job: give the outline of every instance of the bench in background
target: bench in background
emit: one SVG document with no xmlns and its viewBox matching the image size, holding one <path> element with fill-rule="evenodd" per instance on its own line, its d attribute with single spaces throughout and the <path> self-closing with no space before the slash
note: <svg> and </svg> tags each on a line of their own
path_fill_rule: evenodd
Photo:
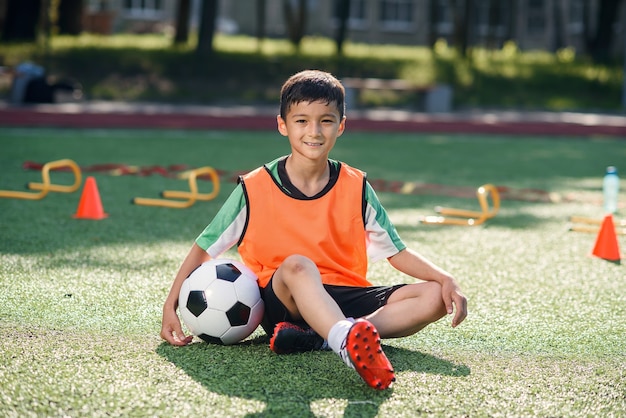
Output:
<svg viewBox="0 0 626 418">
<path fill-rule="evenodd" d="M 423 98 L 423 110 L 429 113 L 443 113 L 452 111 L 452 89 L 450 86 L 443 84 L 428 86 L 417 86 L 404 80 L 394 79 L 362 78 L 345 78 L 341 80 L 346 92 L 346 100 L 349 106 L 357 106 L 359 102 L 359 98 L 363 90 L 387 90 L 410 93 L 415 93 Z"/>
</svg>

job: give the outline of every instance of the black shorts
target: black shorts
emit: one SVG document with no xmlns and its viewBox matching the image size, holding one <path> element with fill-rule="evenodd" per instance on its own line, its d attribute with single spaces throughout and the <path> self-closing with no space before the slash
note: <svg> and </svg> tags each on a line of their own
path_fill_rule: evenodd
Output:
<svg viewBox="0 0 626 418">
<path fill-rule="evenodd" d="M 391 294 L 401 287 L 405 286 L 405 283 L 391 286 L 377 286 L 363 287 L 324 285 L 324 287 L 330 296 L 335 300 L 346 317 L 358 318 L 366 316 L 386 305 Z M 285 321 L 297 324 L 303 327 L 310 327 L 303 320 L 292 318 L 289 312 L 273 291 L 272 284 L 272 279 L 265 288 L 261 288 L 261 296 L 265 304 L 265 314 L 261 325 L 268 335 L 272 335 L 274 327 L 277 323 Z"/>
</svg>

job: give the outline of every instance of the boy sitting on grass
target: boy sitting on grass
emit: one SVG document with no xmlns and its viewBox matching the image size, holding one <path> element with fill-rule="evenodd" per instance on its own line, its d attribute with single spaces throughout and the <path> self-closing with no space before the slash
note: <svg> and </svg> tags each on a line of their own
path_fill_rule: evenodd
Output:
<svg viewBox="0 0 626 418">
<path fill-rule="evenodd" d="M 178 295 L 183 281 L 195 268 L 208 259 L 218 257 L 236 244 L 243 262 L 257 274 L 266 311 L 262 325 L 270 337 L 270 349 L 279 354 L 329 348 L 338 354 L 348 366 L 354 368 L 368 385 L 377 389 L 387 389 L 395 379 L 394 371 L 381 347 L 380 339 L 412 335 L 448 314 L 453 314 L 452 327 L 459 325 L 467 315 L 467 302 L 453 277 L 411 249 L 406 248 L 362 171 L 328 158 L 337 140 L 345 130 L 345 91 L 340 82 L 329 73 L 311 70 L 292 75 L 282 87 L 278 131 L 289 140 L 291 152 L 241 177 L 239 183 L 213 220 L 199 236 L 179 269 L 163 308 L 161 337 L 173 345 L 187 345 L 193 336 L 184 336 L 177 313 Z M 376 261 L 386 258 L 394 268 L 421 281 L 417 283 L 374 287 L 366 278 L 368 258 Z"/>
</svg>

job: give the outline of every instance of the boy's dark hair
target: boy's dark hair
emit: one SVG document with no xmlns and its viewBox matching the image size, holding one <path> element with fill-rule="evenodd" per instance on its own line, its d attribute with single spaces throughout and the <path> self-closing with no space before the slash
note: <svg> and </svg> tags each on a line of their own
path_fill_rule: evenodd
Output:
<svg viewBox="0 0 626 418">
<path fill-rule="evenodd" d="M 295 74 L 288 79 L 283 85 L 281 90 L 280 111 L 280 115 L 283 119 L 292 105 L 303 102 L 312 102 L 321 101 L 327 104 L 335 103 L 342 119 L 345 113 L 345 90 L 341 83 L 331 74 L 323 71 L 315 70 L 306 70 Z"/>
</svg>

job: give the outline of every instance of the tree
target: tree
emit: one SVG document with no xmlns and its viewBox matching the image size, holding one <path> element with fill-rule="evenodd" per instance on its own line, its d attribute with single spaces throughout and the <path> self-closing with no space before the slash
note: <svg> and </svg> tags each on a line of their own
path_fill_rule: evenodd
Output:
<svg viewBox="0 0 626 418">
<path fill-rule="evenodd" d="M 266 0 L 257 0 L 256 5 L 256 30 L 257 46 L 259 51 L 261 48 L 261 41 L 265 38 L 266 20 Z"/>
<path fill-rule="evenodd" d="M 175 45 L 184 44 L 188 43 L 189 33 L 189 21 L 191 6 L 191 0 L 179 0 L 177 5 L 176 16 L 176 21 L 175 34 L 173 42 Z"/>
<path fill-rule="evenodd" d="M 610 56 L 614 38 L 614 26 L 617 21 L 622 0 L 600 0 L 597 16 L 595 18 L 596 22 L 595 31 L 592 35 L 588 26 L 590 22 L 585 20 L 585 44 L 588 52 L 594 61 L 599 62 L 608 60 Z M 587 12 L 589 9 L 588 0 L 584 2 Z M 589 15 L 585 12 L 585 16 Z"/>
<path fill-rule="evenodd" d="M 498 46 L 498 36 L 497 32 L 498 26 L 502 23 L 501 8 L 501 0 L 488 0 L 487 32 L 486 40 L 486 44 L 487 48 L 492 49 L 496 49 Z"/>
<path fill-rule="evenodd" d="M 58 33 L 70 35 L 78 35 L 82 32 L 83 0 L 61 0 L 58 5 L 58 22 L 57 20 Z"/>
<path fill-rule="evenodd" d="M 201 2 L 200 24 L 198 36 L 198 43 L 196 49 L 196 53 L 199 55 L 211 55 L 213 52 L 213 40 L 215 31 L 218 12 L 218 0 L 205 0 Z"/>
<path fill-rule="evenodd" d="M 471 23 L 473 19 L 473 13 L 474 9 L 473 0 L 448 0 L 448 3 L 452 12 L 453 18 L 453 44 L 458 50 L 460 56 L 464 58 L 467 57 L 467 53 L 470 41 L 470 35 Z"/>
<path fill-rule="evenodd" d="M 507 23 L 505 27 L 505 32 L 504 41 L 515 41 L 517 36 L 518 26 L 519 6 L 520 8 L 519 0 L 512 0 L 509 5 L 509 12 L 507 18 L 506 16 Z"/>
<path fill-rule="evenodd" d="M 429 12 L 428 37 L 428 45 L 432 48 L 434 47 L 437 41 L 439 36 L 437 27 L 441 18 L 439 15 L 440 14 L 440 10 L 438 6 L 438 0 L 429 0 L 428 5 Z"/>
<path fill-rule="evenodd" d="M 7 0 L 5 23 L 2 34 L 2 41 L 36 41 L 37 37 L 37 30 L 40 17 L 42 2 L 41 0 Z"/>
<path fill-rule="evenodd" d="M 301 41 L 304 36 L 306 24 L 306 0 L 298 0 L 297 10 L 293 10 L 292 4 L 291 0 L 283 0 L 283 9 L 285 21 L 287 29 L 287 34 L 290 41 L 297 49 L 299 49 Z"/>
<path fill-rule="evenodd" d="M 556 51 L 568 45 L 569 43 L 567 31 L 568 18 L 566 5 L 564 0 L 556 0 L 553 4 L 553 10 L 554 32 L 553 41 L 551 46 L 552 51 Z"/>
<path fill-rule="evenodd" d="M 349 16 L 350 16 L 350 0 L 337 0 L 337 15 L 339 22 L 335 40 L 336 44 L 337 51 L 337 55 L 343 55 L 343 45 L 345 41 L 347 32 Z"/>
</svg>

